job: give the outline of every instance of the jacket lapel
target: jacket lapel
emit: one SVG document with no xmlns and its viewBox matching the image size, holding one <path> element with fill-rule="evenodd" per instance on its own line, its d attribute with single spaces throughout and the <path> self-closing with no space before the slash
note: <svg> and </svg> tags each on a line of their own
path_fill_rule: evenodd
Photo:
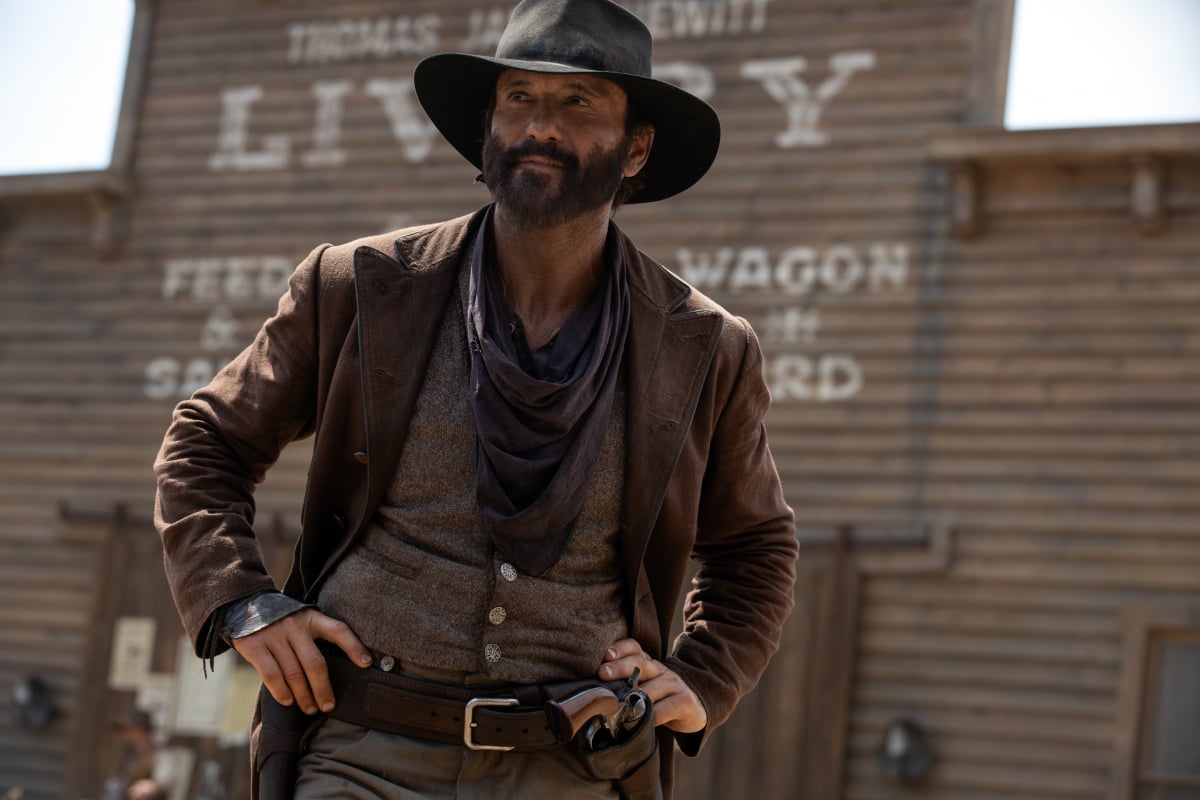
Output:
<svg viewBox="0 0 1200 800">
<path fill-rule="evenodd" d="M 639 268 L 631 270 L 631 324 L 627 354 L 629 359 L 626 446 L 627 472 L 623 514 L 622 545 L 626 584 L 636 602 L 639 568 L 691 423 L 718 340 L 722 322 L 717 312 L 685 309 L 682 305 L 691 289 L 656 264 L 642 264 L 640 254 L 630 259 Z"/>
<path fill-rule="evenodd" d="M 360 519 L 352 520 L 351 530 L 358 530 L 365 521 L 367 510 L 377 507 L 396 470 L 415 403 L 420 392 L 433 345 L 456 282 L 460 260 L 476 227 L 474 218 L 464 218 L 434 230 L 427 229 L 396 239 L 396 257 L 362 246 L 354 254 L 362 391 L 367 443 L 368 483 L 366 501 Z"/>
</svg>

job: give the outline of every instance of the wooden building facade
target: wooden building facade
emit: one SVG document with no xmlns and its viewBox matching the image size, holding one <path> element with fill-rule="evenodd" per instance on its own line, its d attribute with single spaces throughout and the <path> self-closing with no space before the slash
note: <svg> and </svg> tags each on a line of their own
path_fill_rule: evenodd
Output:
<svg viewBox="0 0 1200 800">
<path fill-rule="evenodd" d="M 1120 800 L 1200 797 L 1200 141 L 1200 124 L 1012 133 L 1001 128 L 1012 0 L 624 0 L 655 31 L 655 72 L 709 100 L 724 120 L 723 148 L 707 179 L 675 200 L 620 210 L 618 220 L 645 251 L 755 325 L 767 354 L 772 444 L 803 541 L 796 609 L 782 651 L 761 685 L 697 761 L 681 765 L 680 796 L 880 800 Z M 0 795 L 19 786 L 25 798 L 96 798 L 119 753 L 111 724 L 136 703 L 154 708 L 188 780 L 178 797 L 244 797 L 245 667 L 226 659 L 205 683 L 197 660 L 183 656 L 151 526 L 153 459 L 173 407 L 248 342 L 311 247 L 465 213 L 487 201 L 470 168 L 430 127 L 412 94 L 412 66 L 429 52 L 491 52 L 508 9 L 475 0 L 138 0 L 125 97 L 112 168 L 95 173 L 0 178 L 0 709 Z M 259 493 L 261 538 L 277 574 L 287 567 L 308 453 L 303 443 L 287 451 Z M 56 713 L 44 726 L 28 716 L 31 687 L 46 691 Z M 902 767 L 884 756 L 911 732 L 925 739 Z"/>
</svg>

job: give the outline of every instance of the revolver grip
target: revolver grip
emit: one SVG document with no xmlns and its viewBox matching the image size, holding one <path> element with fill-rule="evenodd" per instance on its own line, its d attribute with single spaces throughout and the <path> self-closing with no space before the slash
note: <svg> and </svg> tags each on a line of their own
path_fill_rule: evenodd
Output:
<svg viewBox="0 0 1200 800">
<path fill-rule="evenodd" d="M 600 717 L 606 721 L 613 719 L 619 708 L 619 702 L 615 693 L 601 685 L 580 691 L 561 700 L 553 700 L 546 703 L 551 726 L 562 741 L 571 741 L 582 728 L 592 719 Z"/>
</svg>

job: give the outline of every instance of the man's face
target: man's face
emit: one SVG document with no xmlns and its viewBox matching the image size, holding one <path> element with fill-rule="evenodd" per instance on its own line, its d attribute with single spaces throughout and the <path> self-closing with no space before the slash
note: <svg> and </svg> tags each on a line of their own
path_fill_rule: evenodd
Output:
<svg viewBox="0 0 1200 800">
<path fill-rule="evenodd" d="M 483 148 L 483 173 L 487 184 L 510 220 L 529 230 L 553 226 L 610 205 L 623 178 L 637 173 L 643 164 L 653 138 L 647 134 L 627 135 L 625 126 L 626 92 L 605 79 L 587 75 L 556 75 L 507 70 L 499 78 L 489 134 Z"/>
</svg>

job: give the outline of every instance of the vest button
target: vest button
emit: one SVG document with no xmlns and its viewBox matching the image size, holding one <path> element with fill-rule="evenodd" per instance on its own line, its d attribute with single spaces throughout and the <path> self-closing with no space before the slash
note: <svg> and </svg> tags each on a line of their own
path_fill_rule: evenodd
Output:
<svg viewBox="0 0 1200 800">
<path fill-rule="evenodd" d="M 494 625 L 499 625 L 503 623 L 507 616 L 506 608 L 500 607 L 495 607 L 489 612 L 488 617 L 489 622 Z"/>
<path fill-rule="evenodd" d="M 488 644 L 484 650 L 484 655 L 487 662 L 493 664 L 499 662 L 502 656 L 502 650 L 497 644 Z"/>
<path fill-rule="evenodd" d="M 389 655 L 386 655 L 381 658 L 379 665 L 380 669 L 385 672 L 391 672 L 395 666 L 395 660 L 393 656 Z"/>
<path fill-rule="evenodd" d="M 517 580 L 517 572 L 515 567 L 510 563 L 505 562 L 500 565 L 500 573 L 505 580 L 509 582 L 513 582 Z"/>
</svg>

